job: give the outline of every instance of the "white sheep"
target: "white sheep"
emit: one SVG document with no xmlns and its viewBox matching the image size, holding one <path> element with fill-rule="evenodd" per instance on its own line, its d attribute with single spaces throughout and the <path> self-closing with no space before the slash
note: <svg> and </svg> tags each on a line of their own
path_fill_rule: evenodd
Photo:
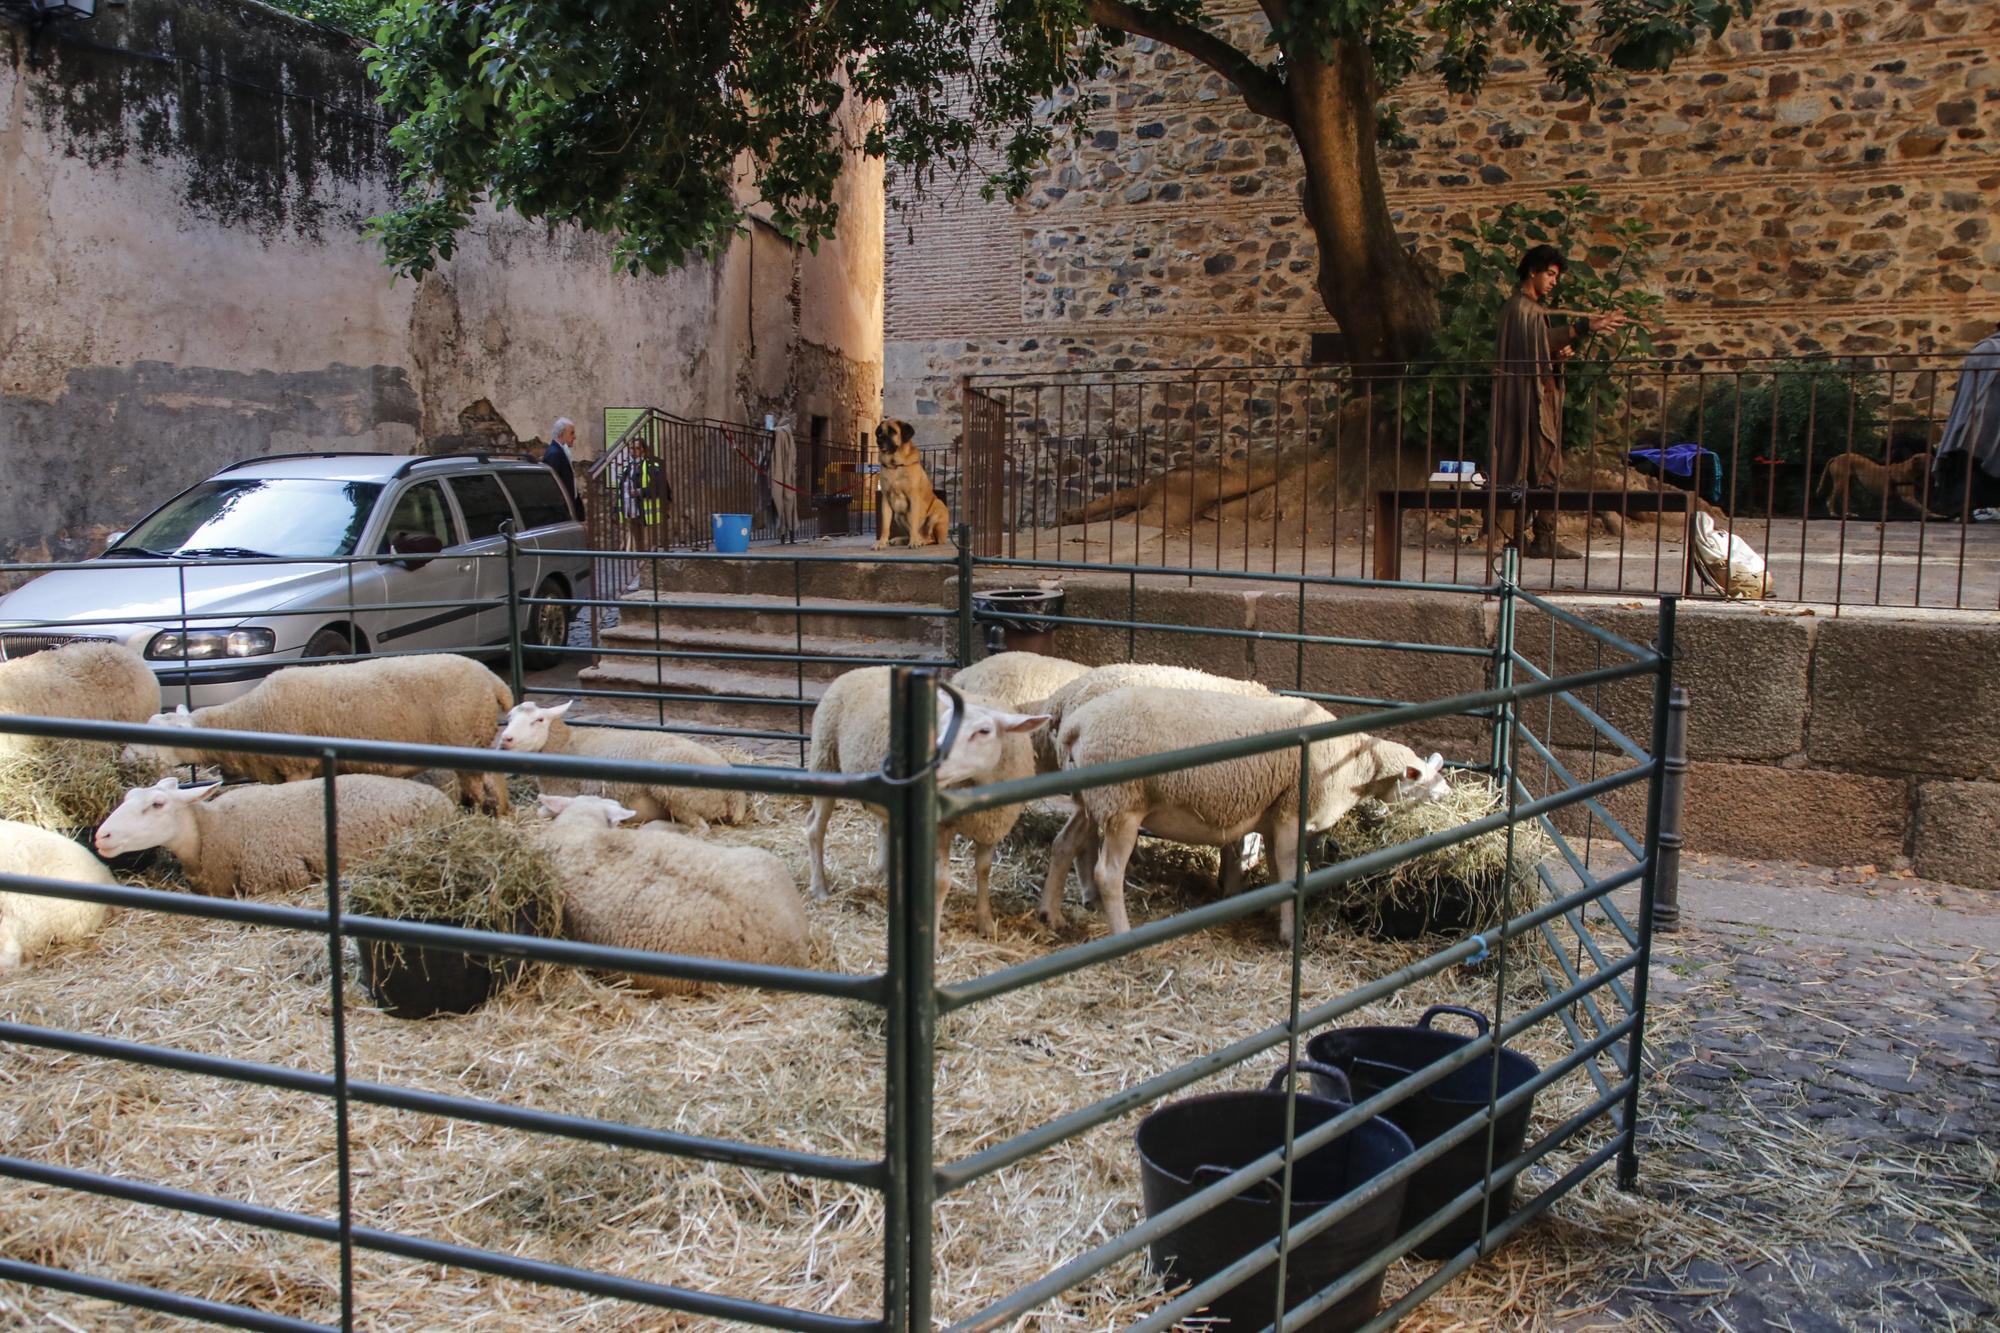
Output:
<svg viewBox="0 0 2000 1333">
<path fill-rule="evenodd" d="M 513 707 L 495 744 L 498 749 L 532 753 L 566 754 L 633 761 L 726 768 L 728 763 L 718 751 L 686 737 L 669 733 L 598 727 L 571 728 L 564 719 L 574 700 L 547 707 L 527 701 Z M 705 832 L 708 822 L 740 824 L 748 817 L 748 797 L 741 791 L 647 783 L 584 781 L 549 777 L 541 785 L 549 793 L 601 795 L 629 805 L 646 821 L 671 820 Z"/>
<path fill-rule="evenodd" d="M 138 654 L 122 645 L 105 642 L 80 642 L 0 662 L 0 715 L 61 717 L 143 724 L 159 710 L 161 694 L 158 679 Z M 47 744 L 46 738 L 0 733 L 0 754 L 25 753 Z"/>
<path fill-rule="evenodd" d="M 1215 675 L 1183 666 L 1145 663 L 1118 663 L 1100 666 L 1071 679 L 1046 697 L 1042 710 L 1050 715 L 1050 723 L 1033 737 L 1037 770 L 1050 773 L 1060 767 L 1055 740 L 1065 716 L 1088 702 L 1118 689 L 1140 685 L 1269 698 L 1274 693 L 1260 681 Z M 1087 908 L 1098 906 L 1094 868 L 1098 851 L 1093 830 L 1079 814 L 1059 833 L 1056 844 L 1065 860 L 1074 862 Z M 1246 840 L 1226 844 L 1220 848 L 1219 888 L 1226 897 L 1241 890 L 1245 865 L 1256 860 L 1256 834 Z M 1050 924 L 1060 924 L 1059 914 Z"/>
<path fill-rule="evenodd" d="M 388 741 L 482 749 L 491 745 L 499 719 L 513 704 L 510 688 L 481 663 L 464 656 L 444 654 L 377 658 L 357 662 L 280 669 L 239 698 L 188 712 L 185 707 L 151 718 L 155 724 L 306 736 Z M 226 774 L 260 782 L 286 783 L 319 777 L 322 761 L 310 756 L 268 755 L 164 744 L 156 747 L 174 764 L 214 764 Z M 506 780 L 503 774 L 463 771 L 456 774 L 461 801 L 498 814 L 507 810 Z M 422 766 L 348 761 L 339 764 L 339 772 L 407 777 L 422 771 Z"/>
<path fill-rule="evenodd" d="M 0 971 L 11 969 L 54 944 L 90 936 L 103 924 L 108 912 L 106 905 L 0 889 Z M 108 868 L 81 845 L 60 835 L 23 822 L 0 821 L 0 873 L 104 885 L 116 883 Z"/>
<path fill-rule="evenodd" d="M 812 723 L 809 768 L 815 772 L 869 773 L 879 769 L 889 752 L 890 667 L 868 667 L 846 673 L 830 684 L 816 707 Z M 967 695 L 966 713 L 950 751 L 939 760 L 937 782 L 940 787 L 973 786 L 1030 776 L 1036 771 L 1028 734 L 1047 722 L 1046 715 L 1014 713 Z M 995 935 L 988 890 L 993 852 L 1019 819 L 1020 805 L 981 812 L 940 826 L 937 844 L 937 918 L 940 930 L 950 883 L 950 851 L 954 836 L 964 836 L 975 845 L 976 923 L 982 936 Z M 815 900 L 825 899 L 828 889 L 823 845 L 835 800 L 815 797 L 806 828 L 811 860 L 811 892 Z M 878 840 L 878 867 L 887 875 L 888 846 L 886 822 Z M 945 735 L 953 705 L 942 693 L 937 735 Z M 886 820 L 886 812 L 871 806 L 878 818 Z"/>
<path fill-rule="evenodd" d="M 1098 837 L 1098 895 L 1113 934 L 1130 929 L 1122 900 L 1125 868 L 1142 824 L 1157 836 L 1199 845 L 1227 845 L 1255 829 L 1269 841 L 1278 872 L 1289 873 L 1302 832 L 1299 804 L 1300 775 L 1297 748 L 1288 745 L 1265 753 L 1085 789 L 1072 799 Z M 1304 728 L 1333 721 L 1333 715 L 1311 701 L 1129 686 L 1070 711 L 1056 741 L 1064 768 L 1078 768 L 1168 751 Z M 1362 798 L 1397 801 L 1442 799 L 1448 792 L 1440 754 L 1424 760 L 1406 745 L 1360 733 L 1311 743 L 1304 831 L 1330 828 Z M 1061 887 L 1068 868 L 1059 842 L 1052 855 L 1041 908 L 1044 918 L 1059 925 Z M 1293 920 L 1289 902 L 1281 911 L 1280 939 L 1292 941 Z"/>
<path fill-rule="evenodd" d="M 1055 691 L 1093 670 L 1082 664 L 1051 656 L 1021 651 L 1009 651 L 991 655 L 955 673 L 951 683 L 963 692 L 1013 710 L 1039 713 L 1043 704 Z"/>
<path fill-rule="evenodd" d="M 671 832 L 615 827 L 637 813 L 605 797 L 543 795 L 540 802 L 556 818 L 536 834 L 555 867 L 563 894 L 564 936 L 575 940 L 607 946 L 783 966 L 803 966 L 808 962 L 809 934 L 807 915 L 790 871 L 778 857 L 762 849 L 726 846 Z M 696 992 L 700 983 L 649 974 L 626 974 L 633 983 L 659 994 Z"/>
<path fill-rule="evenodd" d="M 151 786 L 134 788 L 98 828 L 93 843 L 105 859 L 162 846 L 179 860 L 193 888 L 204 895 L 232 897 L 296 892 L 325 875 L 324 780 L 312 780 L 274 785 L 181 787 L 171 775 Z M 451 799 L 427 784 L 382 776 L 354 774 L 335 778 L 336 822 L 339 855 L 345 860 L 376 850 L 409 825 L 453 810 Z"/>
</svg>

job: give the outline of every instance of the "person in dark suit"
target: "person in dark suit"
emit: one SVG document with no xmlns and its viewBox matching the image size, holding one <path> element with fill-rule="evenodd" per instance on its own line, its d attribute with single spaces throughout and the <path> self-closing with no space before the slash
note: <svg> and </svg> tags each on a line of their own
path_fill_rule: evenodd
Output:
<svg viewBox="0 0 2000 1333">
<path fill-rule="evenodd" d="M 550 442 L 541 461 L 554 472 L 578 521 L 584 520 L 584 503 L 576 485 L 573 453 L 576 437 L 575 425 L 569 418 L 557 418 L 552 429 Z"/>
</svg>

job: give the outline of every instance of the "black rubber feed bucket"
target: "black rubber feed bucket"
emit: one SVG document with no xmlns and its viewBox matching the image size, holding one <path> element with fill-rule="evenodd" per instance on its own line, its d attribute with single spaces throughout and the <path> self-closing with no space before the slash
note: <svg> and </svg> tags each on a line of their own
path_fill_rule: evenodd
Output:
<svg viewBox="0 0 2000 1333">
<path fill-rule="evenodd" d="M 1170 1103 L 1147 1115 L 1136 1131 L 1146 1211 L 1153 1217 L 1230 1173 L 1283 1146 L 1286 1093 L 1268 1089 L 1261 1092 L 1222 1092 Z M 1153 1267 L 1172 1286 L 1200 1283 L 1279 1234 L 1280 1180 L 1275 1176 L 1219 1204 L 1153 1242 L 1149 1251 Z M 1414 1150 L 1406 1134 L 1381 1117 L 1374 1117 L 1296 1162 L 1290 1222 L 1294 1224 L 1408 1157 Z M 1404 1183 L 1399 1182 L 1289 1254 L 1284 1298 L 1288 1309 L 1333 1284 L 1394 1237 L 1403 1208 Z M 1278 1272 L 1274 1262 L 1210 1303 L 1201 1315 L 1213 1328 L 1260 1329 L 1272 1322 Z M 1380 1309 L 1381 1274 L 1300 1328 L 1305 1333 L 1339 1333 L 1359 1327 Z M 1295 1133 L 1301 1135 L 1348 1109 L 1348 1101 L 1296 1094 Z M 1332 1085 L 1339 1071 L 1299 1065 Z M 1274 1089 L 1288 1071 L 1281 1069 L 1272 1084 Z"/>
<path fill-rule="evenodd" d="M 975 592 L 972 597 L 975 620 L 999 632 L 999 647 L 1006 650 L 1035 652 L 1047 655 L 1053 653 L 1055 624 L 1035 616 L 1064 614 L 1065 595 L 1062 590 L 1037 587 L 991 589 Z"/>
<path fill-rule="evenodd" d="M 358 941 L 359 969 L 362 986 L 385 1014 L 397 1018 L 415 1020 L 472 1013 L 509 984 L 525 967 L 525 960 L 449 949 L 364 939 Z M 546 935 L 532 911 L 525 910 L 516 917 L 513 934 Z M 461 922 L 444 922 L 458 927 Z"/>
<path fill-rule="evenodd" d="M 1341 1069 L 1356 1100 L 1365 1100 L 1423 1067 L 1485 1037 L 1490 1027 L 1483 1013 L 1459 1006 L 1437 1005 L 1427 1009 L 1415 1026 L 1372 1026 L 1336 1029 L 1312 1037 L 1306 1048 L 1313 1065 Z M 1479 1056 L 1384 1112 L 1420 1148 L 1485 1108 L 1492 1088 L 1493 1056 Z M 1412 1176 L 1405 1200 L 1405 1229 L 1422 1221 L 1457 1195 L 1485 1180 L 1486 1135 L 1476 1133 Z M 1477 1241 L 1481 1230 L 1481 1209 L 1475 1201 L 1413 1252 L 1422 1259 L 1445 1259 Z M 1493 1161 L 1497 1167 L 1520 1154 L 1532 1108 L 1532 1097 L 1500 1118 L 1494 1138 Z M 1498 1095 L 1504 1097 L 1536 1076 L 1539 1067 L 1525 1055 L 1503 1048 L 1499 1053 Z M 1473 1020 L 1479 1035 L 1470 1036 L 1434 1030 L 1431 1021 L 1442 1012 Z M 1493 1191 L 1490 1223 L 1499 1223 L 1512 1209 L 1513 1183 L 1510 1178 Z M 1314 1091 L 1325 1096 L 1335 1085 L 1315 1074 Z"/>
</svg>

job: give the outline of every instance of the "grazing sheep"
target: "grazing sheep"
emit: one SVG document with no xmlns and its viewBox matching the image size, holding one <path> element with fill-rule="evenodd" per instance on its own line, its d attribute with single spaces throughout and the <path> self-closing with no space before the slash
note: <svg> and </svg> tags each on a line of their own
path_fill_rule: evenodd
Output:
<svg viewBox="0 0 2000 1333">
<path fill-rule="evenodd" d="M 84 937 L 98 930 L 109 911 L 103 904 L 0 890 L 0 971 L 11 969 L 54 944 Z M 0 821 L 0 873 L 105 885 L 116 883 L 108 868 L 75 841 L 32 825 L 13 821 Z"/>
<path fill-rule="evenodd" d="M 1089 667 L 1060 658 L 1028 652 L 1010 651 L 992 655 L 957 672 L 951 683 L 961 691 L 1014 710 L 1039 711 L 1043 702 L 1061 687 L 1091 671 Z"/>
<path fill-rule="evenodd" d="M 1191 668 L 1163 664 L 1123 663 L 1100 666 L 1069 681 L 1046 698 L 1043 708 L 1051 717 L 1048 726 L 1033 737 L 1038 772 L 1052 772 L 1061 766 L 1056 751 L 1056 736 L 1066 715 L 1094 699 L 1118 689 L 1140 685 L 1269 698 L 1273 692 L 1259 681 L 1215 675 Z M 1098 905 L 1094 873 L 1098 850 L 1093 829 L 1077 815 L 1058 837 L 1064 856 L 1074 861 L 1087 908 Z M 1244 866 L 1255 860 L 1255 843 L 1233 842 L 1220 848 L 1219 887 L 1226 897 L 1241 890 Z"/>
<path fill-rule="evenodd" d="M 890 667 L 868 667 L 846 673 L 829 685 L 813 715 L 809 769 L 815 772 L 867 773 L 879 769 L 888 753 L 890 730 Z M 1047 721 L 1046 715 L 1014 713 L 967 695 L 967 709 L 952 748 L 939 762 L 936 779 L 940 787 L 981 785 L 1033 775 L 1035 768 L 1029 733 Z M 977 923 L 980 934 L 991 938 L 995 932 L 988 890 L 993 849 L 1012 829 L 1021 811 L 1018 805 L 982 812 L 940 826 L 937 847 L 937 917 L 940 929 L 951 879 L 949 859 L 953 836 L 963 836 L 974 843 Z M 813 898 L 822 900 L 828 892 L 824 853 L 825 834 L 834 803 L 833 797 L 815 798 L 807 826 Z M 885 821 L 878 845 L 878 867 L 887 876 L 888 842 Z M 944 701 L 938 727 L 941 738 L 949 722 L 950 696 L 940 696 Z"/>
<path fill-rule="evenodd" d="M 1113 934 L 1129 929 L 1123 902 L 1124 871 L 1142 823 L 1158 836 L 1199 845 L 1225 845 L 1256 829 L 1269 841 L 1280 874 L 1292 866 L 1301 829 L 1298 754 L 1289 746 L 1269 752 L 1083 790 L 1074 797 L 1078 812 L 1096 832 L 1099 845 L 1096 875 L 1100 899 Z M 1335 719 L 1310 701 L 1130 686 L 1100 697 L 1067 715 L 1057 740 L 1065 769 L 1324 724 Z M 1328 829 L 1361 799 L 1441 800 L 1448 792 L 1437 753 L 1426 761 L 1400 743 L 1357 734 L 1312 743 L 1304 830 Z M 1052 855 L 1041 908 L 1045 920 L 1059 925 L 1061 887 L 1068 868 L 1060 837 Z M 1280 937 L 1289 944 L 1294 926 L 1289 903 L 1281 911 Z"/>
<path fill-rule="evenodd" d="M 105 642 L 80 642 L 0 662 L 0 715 L 63 717 L 143 724 L 159 710 L 161 693 L 158 679 L 138 654 L 122 645 Z M 26 753 L 49 743 L 46 738 L 0 733 L 0 754 Z"/>
<path fill-rule="evenodd" d="M 101 856 L 108 858 L 158 846 L 175 854 L 193 887 L 204 895 L 229 897 L 296 892 L 325 874 L 324 780 L 225 789 L 219 784 L 182 788 L 171 775 L 152 786 L 134 788 L 96 831 L 94 842 Z M 408 825 L 455 808 L 447 795 L 425 784 L 376 775 L 346 775 L 335 778 L 338 844 L 342 857 L 355 857 L 377 849 Z"/>
<path fill-rule="evenodd" d="M 490 747 L 499 720 L 513 703 L 508 686 L 478 661 L 457 654 L 375 658 L 359 662 L 279 669 L 240 698 L 188 712 L 183 708 L 150 719 L 160 725 L 477 748 Z M 171 763 L 215 764 L 229 775 L 267 783 L 293 782 L 320 776 L 321 761 L 307 756 L 263 755 L 180 746 L 159 747 Z M 507 798 L 505 775 L 467 771 L 456 773 L 461 801 L 493 813 L 506 812 Z M 421 766 L 352 761 L 339 764 L 340 772 L 406 777 L 422 771 Z"/>
<path fill-rule="evenodd" d="M 719 845 L 677 833 L 615 827 L 636 812 L 603 797 L 543 795 L 540 802 L 555 818 L 537 836 L 556 868 L 562 886 L 565 937 L 598 945 L 793 967 L 808 963 L 808 917 L 790 872 L 779 858 L 763 849 Z M 631 982 L 661 995 L 699 991 L 700 983 L 649 974 L 626 974 Z"/>
<path fill-rule="evenodd" d="M 501 750 L 565 754 L 634 761 L 727 768 L 727 761 L 716 750 L 680 735 L 609 728 L 571 728 L 563 719 L 574 700 L 550 707 L 522 701 L 509 712 L 495 746 Z M 741 791 L 668 785 L 547 778 L 542 788 L 553 794 L 583 794 L 603 796 L 631 805 L 646 821 L 670 820 L 705 832 L 708 822 L 740 824 L 748 817 L 748 797 Z"/>
</svg>

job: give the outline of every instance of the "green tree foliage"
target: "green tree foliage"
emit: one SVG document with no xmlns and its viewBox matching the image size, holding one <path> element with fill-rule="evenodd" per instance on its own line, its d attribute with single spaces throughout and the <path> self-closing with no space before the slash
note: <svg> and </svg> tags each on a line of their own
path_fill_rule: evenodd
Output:
<svg viewBox="0 0 2000 1333">
<path fill-rule="evenodd" d="M 265 0 L 273 7 L 357 36 L 371 37 L 388 4 L 385 0 Z"/>
<path fill-rule="evenodd" d="M 479 201 L 615 235 L 619 262 L 655 272 L 719 250 L 756 205 L 785 232 L 809 244 L 838 225 L 833 189 L 848 146 L 884 160 L 893 185 L 916 195 L 970 170 L 990 194 L 1018 197 L 1058 136 L 1081 131 L 1090 109 L 1074 89 L 1103 67 L 1109 48 L 1136 35 L 1179 49 L 1221 73 L 1251 110 L 1287 127 L 1299 149 L 1321 258 L 1320 290 L 1357 359 L 1403 360 L 1427 347 L 1437 308 L 1428 277 L 1395 235 L 1375 154 L 1384 103 L 1413 72 L 1435 70 L 1453 92 L 1476 92 L 1488 77 L 1496 43 L 1514 42 L 1536 55 L 1548 80 L 1572 97 L 1589 97 L 1619 69 L 1660 69 L 1724 26 L 1752 0 L 1605 0 L 1592 10 L 1554 0 L 1261 0 L 1270 40 L 1237 44 L 1204 0 L 615 0 L 390 0 L 370 60 L 408 167 L 403 205 L 375 226 L 392 266 L 416 275 L 447 254 Z"/>
<path fill-rule="evenodd" d="M 1624 446 L 1627 425 L 1622 408 L 1630 374 L 1612 369 L 1615 359 L 1650 357 L 1654 345 L 1647 326 L 1656 320 L 1662 300 L 1643 286 L 1650 237 L 1643 223 L 1631 218 L 1615 219 L 1588 185 L 1551 190 L 1545 203 L 1513 202 L 1449 241 L 1459 263 L 1441 282 L 1437 361 L 1421 382 L 1403 391 L 1402 409 L 1406 438 L 1435 440 L 1437 457 L 1486 457 L 1491 417 L 1491 367 L 1500 310 L 1519 285 L 1517 267 L 1523 252 L 1538 244 L 1551 244 L 1563 252 L 1567 262 L 1553 300 L 1558 308 L 1598 313 L 1623 312 L 1633 321 L 1625 330 L 1585 340 L 1565 368 L 1564 449 L 1574 453 L 1606 440 Z"/>
</svg>

